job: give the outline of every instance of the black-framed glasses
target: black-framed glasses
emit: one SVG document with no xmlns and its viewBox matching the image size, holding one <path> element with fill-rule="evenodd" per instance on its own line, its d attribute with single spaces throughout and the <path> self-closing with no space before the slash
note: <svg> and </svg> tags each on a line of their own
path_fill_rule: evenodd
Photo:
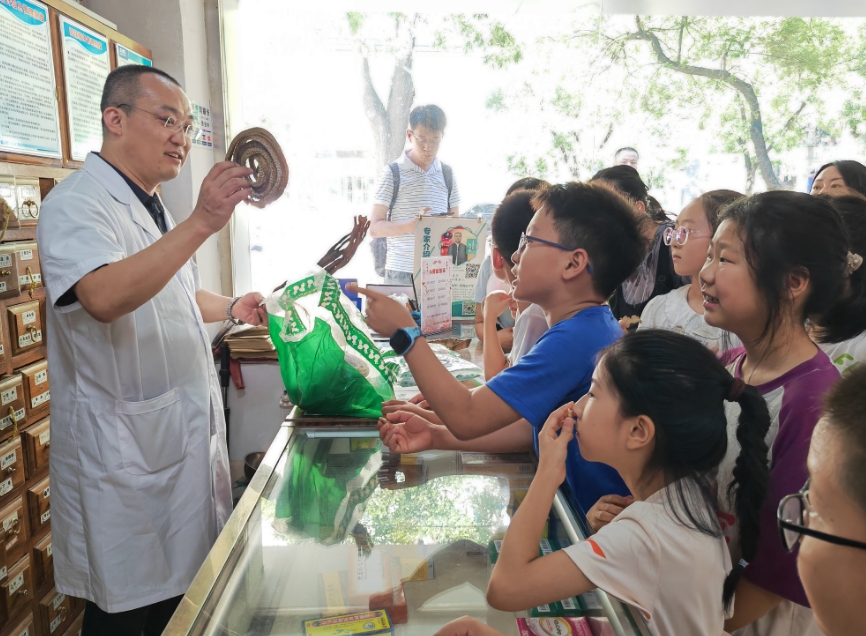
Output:
<svg viewBox="0 0 866 636">
<path fill-rule="evenodd" d="M 783 545 L 788 552 L 792 552 L 804 535 L 833 544 L 866 550 L 866 543 L 840 537 L 808 528 L 809 517 L 814 513 L 809 500 L 809 487 L 810 481 L 807 481 L 803 488 L 797 493 L 786 496 L 780 502 L 777 513 L 777 521 Z"/>
<path fill-rule="evenodd" d="M 524 252 L 527 246 L 531 241 L 566 251 L 572 252 L 578 249 L 543 239 L 531 236 L 523 232 L 521 235 L 518 247 L 516 254 L 520 255 Z M 586 269 L 591 274 L 593 273 L 593 269 L 590 263 L 587 261 Z"/>
<path fill-rule="evenodd" d="M 196 139 L 201 133 L 201 129 L 193 125 L 180 123 L 170 116 L 165 117 L 131 105 L 123 103 L 115 106 L 119 108 L 125 107 L 143 112 L 163 122 L 163 126 L 172 133 L 183 132 L 184 136 L 190 139 Z"/>
<path fill-rule="evenodd" d="M 701 232 L 683 227 L 676 228 L 666 228 L 663 234 L 664 244 L 670 246 L 675 240 L 678 245 L 685 245 L 690 235 L 696 238 L 711 237 L 711 233 Z"/>
</svg>

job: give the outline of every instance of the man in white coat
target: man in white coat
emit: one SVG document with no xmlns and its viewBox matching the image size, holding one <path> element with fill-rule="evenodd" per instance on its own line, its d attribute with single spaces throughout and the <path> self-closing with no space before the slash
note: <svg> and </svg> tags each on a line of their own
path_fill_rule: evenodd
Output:
<svg viewBox="0 0 866 636">
<path fill-rule="evenodd" d="M 83 168 L 56 186 L 45 200 L 37 232 L 48 299 L 48 359 L 52 388 L 52 534 L 57 591 L 87 599 L 83 635 L 160 635 L 230 514 L 231 496 L 223 410 L 205 323 L 233 319 L 260 325 L 265 317 L 257 292 L 233 300 L 203 289 L 192 257 L 205 240 L 227 224 L 236 205 L 248 196 L 247 169 L 231 162 L 217 163 L 203 181 L 196 206 L 187 220 L 176 225 L 155 191 L 158 185 L 177 177 L 190 151 L 194 128 L 189 101 L 175 79 L 151 67 L 127 66 L 114 70 L 106 80 L 102 99 L 103 143 L 100 153 L 90 153 Z"/>
</svg>

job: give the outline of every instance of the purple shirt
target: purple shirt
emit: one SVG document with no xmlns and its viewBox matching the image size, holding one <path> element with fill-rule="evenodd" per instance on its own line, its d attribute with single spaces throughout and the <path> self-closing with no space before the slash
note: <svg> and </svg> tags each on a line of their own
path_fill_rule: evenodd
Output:
<svg viewBox="0 0 866 636">
<path fill-rule="evenodd" d="M 804 485 L 808 477 L 806 462 L 813 430 L 822 413 L 822 397 L 841 376 L 826 354 L 819 350 L 814 357 L 772 381 L 755 387 L 766 399 L 771 418 L 771 425 L 766 439 L 770 450 L 770 475 L 767 495 L 760 513 L 761 527 L 756 556 L 746 569 L 744 575 L 751 582 L 790 601 L 808 607 L 808 602 L 797 572 L 796 553 L 787 553 L 782 545 L 777 527 L 776 514 L 779 503 L 784 496 L 798 492 Z M 740 409 L 737 403 L 726 403 L 729 445 L 728 452 L 718 470 L 719 494 L 726 493 L 735 461 L 741 447 L 735 438 Z M 723 510 L 718 513 L 735 562 L 739 557 L 739 528 L 733 515 L 734 505 L 721 495 Z M 741 369 L 746 352 L 742 347 L 729 351 L 729 369 L 735 377 L 742 378 Z"/>
</svg>

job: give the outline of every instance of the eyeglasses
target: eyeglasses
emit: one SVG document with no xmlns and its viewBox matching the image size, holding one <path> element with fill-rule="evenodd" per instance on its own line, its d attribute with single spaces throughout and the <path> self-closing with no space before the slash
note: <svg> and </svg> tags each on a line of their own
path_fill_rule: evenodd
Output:
<svg viewBox="0 0 866 636">
<path fill-rule="evenodd" d="M 414 132 L 410 130 L 410 132 L 419 145 L 423 147 L 438 148 L 442 142 L 442 138 L 435 139 L 431 140 L 427 139 L 417 136 Z"/>
<path fill-rule="evenodd" d="M 809 482 L 808 480 L 802 490 L 797 493 L 784 497 L 780 502 L 777 513 L 777 521 L 783 545 L 788 552 L 792 552 L 803 535 L 834 544 L 849 547 L 866 550 L 866 543 L 840 537 L 808 528 L 808 520 L 814 513 L 809 500 Z"/>
<path fill-rule="evenodd" d="M 572 248 L 567 246 L 528 235 L 524 231 L 521 236 L 518 248 L 515 254 L 519 255 L 523 253 L 530 242 L 534 242 L 571 252 L 575 251 L 578 248 Z M 586 270 L 591 274 L 593 273 L 593 269 L 590 263 L 587 261 Z"/>
<path fill-rule="evenodd" d="M 709 237 L 712 235 L 711 234 L 690 229 L 683 227 L 677 228 L 666 228 L 663 234 L 664 244 L 669 246 L 673 243 L 674 239 L 678 245 L 684 245 L 687 241 L 690 235 L 696 238 Z"/>
<path fill-rule="evenodd" d="M 193 125 L 189 124 L 178 123 L 172 116 L 164 117 L 143 109 L 127 104 L 118 104 L 116 107 L 120 108 L 125 107 L 146 113 L 163 122 L 165 128 L 173 133 L 183 132 L 184 136 L 190 139 L 195 139 L 201 134 L 201 129 Z"/>
</svg>

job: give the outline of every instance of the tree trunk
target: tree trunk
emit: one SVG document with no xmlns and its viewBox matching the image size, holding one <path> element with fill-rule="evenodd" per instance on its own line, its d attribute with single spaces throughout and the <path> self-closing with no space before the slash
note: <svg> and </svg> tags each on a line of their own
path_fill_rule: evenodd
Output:
<svg viewBox="0 0 866 636">
<path fill-rule="evenodd" d="M 412 74 L 414 39 L 410 32 L 405 52 L 397 58 L 392 76 L 387 108 L 379 97 L 373 85 L 370 71 L 369 60 L 365 54 L 362 58 L 362 73 L 364 85 L 363 101 L 366 115 L 370 123 L 376 144 L 376 156 L 377 166 L 383 166 L 399 157 L 403 150 L 406 140 L 405 134 L 408 126 L 409 114 L 414 100 L 415 92 Z"/>
<path fill-rule="evenodd" d="M 713 69 L 683 64 L 668 57 L 664 51 L 658 38 L 654 33 L 643 28 L 640 18 L 635 16 L 638 32 L 628 37 L 632 39 L 643 40 L 649 42 L 660 65 L 675 71 L 689 75 L 705 77 L 720 81 L 737 90 L 746 102 L 749 112 L 749 136 L 754 149 L 755 162 L 769 190 L 780 189 L 782 186 L 772 166 L 763 131 L 763 125 L 759 101 L 752 85 L 746 82 L 725 69 Z"/>
</svg>

